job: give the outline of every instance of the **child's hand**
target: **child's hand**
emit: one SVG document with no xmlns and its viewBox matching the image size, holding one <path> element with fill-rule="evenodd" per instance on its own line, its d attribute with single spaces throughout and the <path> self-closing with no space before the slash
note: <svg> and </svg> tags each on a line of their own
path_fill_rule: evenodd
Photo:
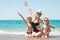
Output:
<svg viewBox="0 0 60 40">
<path fill-rule="evenodd" d="M 17 14 L 21 16 L 21 14 L 19 13 Z"/>
<path fill-rule="evenodd" d="M 55 27 L 50 25 L 51 28 L 55 29 Z"/>
<path fill-rule="evenodd" d="M 52 28 L 55 29 L 55 27 Z"/>
</svg>

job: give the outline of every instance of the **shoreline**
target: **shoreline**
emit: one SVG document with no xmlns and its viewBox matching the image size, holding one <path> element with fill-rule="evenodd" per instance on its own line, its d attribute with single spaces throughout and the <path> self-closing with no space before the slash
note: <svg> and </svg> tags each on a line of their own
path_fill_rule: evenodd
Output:
<svg viewBox="0 0 60 40">
<path fill-rule="evenodd" d="M 0 31 L 0 40 L 59 40 L 60 38 L 60 31 L 54 31 L 50 32 L 49 37 L 50 38 L 45 39 L 45 38 L 33 37 L 31 37 L 25 38 L 24 34 L 25 36 L 25 32 L 8 32 Z"/>
<path fill-rule="evenodd" d="M 0 34 L 12 34 L 21 35 L 25 35 L 26 32 L 24 31 L 8 31 L 0 30 Z M 60 30 L 58 30 L 54 29 L 56 30 L 52 29 L 52 32 L 51 30 L 50 35 L 60 35 Z"/>
<path fill-rule="evenodd" d="M 25 38 L 24 35 L 17 35 L 7 34 L 3 34 L 1 35 L 0 33 L 0 40 L 59 40 L 60 39 L 60 35 L 58 36 L 49 36 L 49 38 L 45 39 L 45 38 L 33 37 L 29 37 Z"/>
</svg>

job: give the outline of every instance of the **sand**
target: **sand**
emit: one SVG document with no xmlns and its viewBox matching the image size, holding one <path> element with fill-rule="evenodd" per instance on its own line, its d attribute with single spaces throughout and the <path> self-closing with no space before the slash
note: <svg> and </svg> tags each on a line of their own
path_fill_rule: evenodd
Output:
<svg viewBox="0 0 60 40">
<path fill-rule="evenodd" d="M 59 40 L 60 39 L 60 35 L 56 36 L 48 36 L 50 37 L 46 39 L 38 37 L 24 37 L 24 35 L 17 35 L 13 34 L 15 35 L 11 34 L 0 34 L 0 40 Z"/>
<path fill-rule="evenodd" d="M 26 32 L 10 32 L 0 31 L 0 40 L 60 40 L 60 31 L 58 31 L 50 32 L 49 38 L 45 39 L 46 38 L 34 37 L 24 37 L 25 33 Z"/>
</svg>

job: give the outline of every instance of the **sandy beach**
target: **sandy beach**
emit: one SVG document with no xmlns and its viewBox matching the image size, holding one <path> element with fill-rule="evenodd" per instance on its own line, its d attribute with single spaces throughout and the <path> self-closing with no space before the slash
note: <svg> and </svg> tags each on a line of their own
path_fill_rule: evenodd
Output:
<svg viewBox="0 0 60 40">
<path fill-rule="evenodd" d="M 25 38 L 24 35 L 14 35 L 10 34 L 12 35 L 7 34 L 4 34 L 0 35 L 0 40 L 59 40 L 60 39 L 60 35 L 58 36 L 51 36 L 47 39 L 45 39 L 37 37 L 29 37 Z"/>
<path fill-rule="evenodd" d="M 60 38 L 60 32 L 58 31 L 54 31 L 56 32 L 51 32 L 49 36 L 49 38 L 45 39 L 45 38 L 33 37 L 26 37 L 28 38 L 24 37 L 25 33 L 26 32 L 18 32 L 20 33 L 14 32 L 10 32 L 12 33 L 6 32 L 1 32 L 0 35 L 0 40 L 59 40 Z"/>
</svg>

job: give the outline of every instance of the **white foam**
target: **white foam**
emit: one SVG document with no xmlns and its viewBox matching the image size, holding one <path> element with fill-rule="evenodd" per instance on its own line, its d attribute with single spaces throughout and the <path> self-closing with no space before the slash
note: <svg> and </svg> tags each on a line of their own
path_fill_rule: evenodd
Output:
<svg viewBox="0 0 60 40">
<path fill-rule="evenodd" d="M 16 32 L 8 31 L 0 30 L 0 34 L 11 34 L 20 35 L 24 35 L 26 33 L 24 32 Z"/>
<path fill-rule="evenodd" d="M 24 32 L 14 32 L 8 31 L 0 30 L 0 34 L 11 34 L 20 35 L 24 35 L 26 33 Z M 51 35 L 55 36 L 60 35 L 60 31 L 52 31 L 52 33 L 51 31 L 49 35 Z"/>
<path fill-rule="evenodd" d="M 56 36 L 60 35 L 60 31 L 54 31 L 50 32 L 50 35 Z"/>
</svg>

